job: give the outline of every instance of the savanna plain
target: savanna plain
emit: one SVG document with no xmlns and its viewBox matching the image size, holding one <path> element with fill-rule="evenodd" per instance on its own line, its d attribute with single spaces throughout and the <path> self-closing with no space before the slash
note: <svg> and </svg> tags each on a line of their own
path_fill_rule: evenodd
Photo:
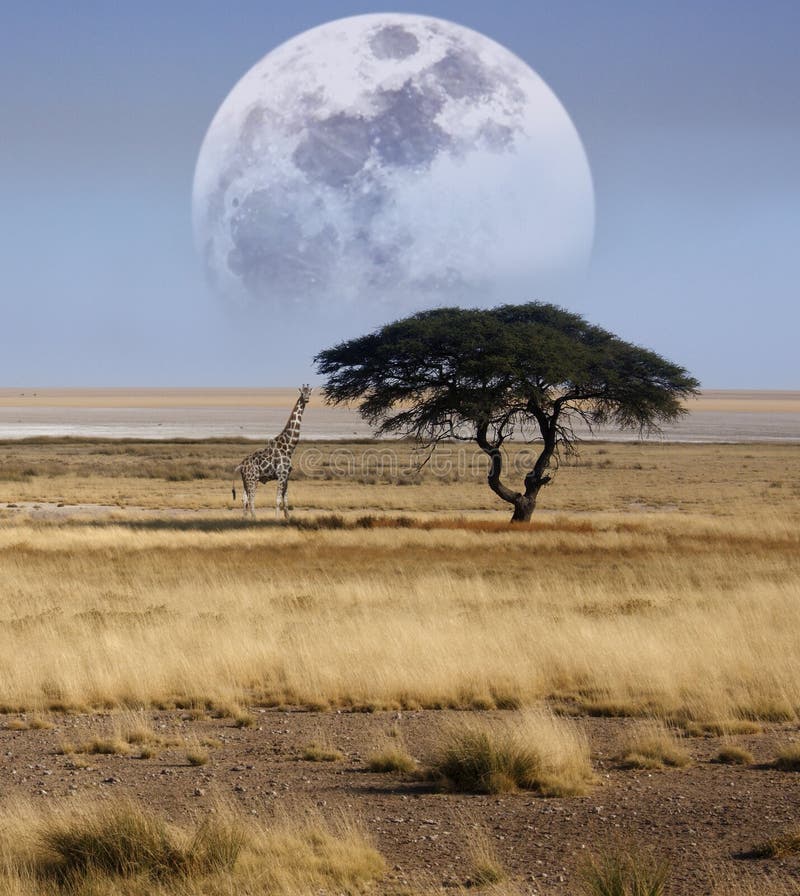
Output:
<svg viewBox="0 0 800 896">
<path fill-rule="evenodd" d="M 447 446 L 424 467 L 409 443 L 299 443 L 290 488 L 291 520 L 274 520 L 274 483 L 259 487 L 256 522 L 245 521 L 231 497 L 232 469 L 255 445 L 240 439 L 181 441 L 30 439 L 0 443 L 0 892 L 15 894 L 248 894 L 481 892 L 503 894 L 782 896 L 800 892 L 800 457 L 797 444 L 588 443 L 559 469 L 529 527 L 510 527 L 508 509 L 486 488 L 484 459 L 466 446 Z M 506 479 L 520 481 L 526 448 L 509 448 Z"/>
</svg>

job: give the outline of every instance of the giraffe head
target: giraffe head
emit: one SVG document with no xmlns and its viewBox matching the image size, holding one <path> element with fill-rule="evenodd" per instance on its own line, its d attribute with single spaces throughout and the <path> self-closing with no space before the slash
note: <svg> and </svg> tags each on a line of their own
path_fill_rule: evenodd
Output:
<svg viewBox="0 0 800 896">
<path fill-rule="evenodd" d="M 300 394 L 300 401 L 304 406 L 308 401 L 312 390 L 310 386 L 306 384 L 299 388 Z"/>
</svg>

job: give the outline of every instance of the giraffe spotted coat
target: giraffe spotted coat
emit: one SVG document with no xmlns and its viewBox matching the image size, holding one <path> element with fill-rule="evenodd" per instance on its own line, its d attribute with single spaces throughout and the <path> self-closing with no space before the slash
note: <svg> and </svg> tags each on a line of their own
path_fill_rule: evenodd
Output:
<svg viewBox="0 0 800 896">
<path fill-rule="evenodd" d="M 298 442 L 303 412 L 310 396 L 311 390 L 307 384 L 300 388 L 300 395 L 282 432 L 274 439 L 269 440 L 264 448 L 250 454 L 235 468 L 234 473 L 240 473 L 243 486 L 243 513 L 255 519 L 255 495 L 258 483 L 277 480 L 276 508 L 276 516 L 280 517 L 281 509 L 285 518 L 289 516 L 287 498 L 288 481 L 292 470 L 292 455 Z M 234 486 L 233 495 L 235 501 L 236 495 Z"/>
</svg>

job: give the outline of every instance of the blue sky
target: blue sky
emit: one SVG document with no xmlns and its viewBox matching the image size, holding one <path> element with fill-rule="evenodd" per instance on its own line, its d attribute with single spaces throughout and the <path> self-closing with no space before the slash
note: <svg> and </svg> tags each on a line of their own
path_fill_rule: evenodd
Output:
<svg viewBox="0 0 800 896">
<path fill-rule="evenodd" d="M 0 9 L 0 302 L 0 386 L 179 385 L 292 385 L 312 378 L 311 354 L 331 341 L 308 320 L 296 333 L 276 326 L 267 318 L 249 319 L 221 304 L 206 288 L 191 237 L 191 184 L 197 153 L 212 116 L 233 85 L 264 54 L 294 34 L 336 17 L 385 10 L 368 3 L 278 2 L 18 2 L 8 1 Z M 799 388 L 800 295 L 800 4 L 792 0 L 664 2 L 422 2 L 393 2 L 390 10 L 440 16 L 473 28 L 502 43 L 532 66 L 559 96 L 581 135 L 592 169 L 596 195 L 595 246 L 591 268 L 571 307 L 614 332 L 683 364 L 709 388 Z M 358 320 L 342 324 L 359 335 Z"/>
</svg>

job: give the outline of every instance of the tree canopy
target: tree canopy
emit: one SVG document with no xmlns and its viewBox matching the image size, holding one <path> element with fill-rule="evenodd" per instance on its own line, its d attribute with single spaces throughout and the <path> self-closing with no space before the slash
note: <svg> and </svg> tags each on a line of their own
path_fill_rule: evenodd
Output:
<svg viewBox="0 0 800 896">
<path fill-rule="evenodd" d="M 515 507 L 513 520 L 530 520 L 540 488 L 551 480 L 546 471 L 563 450 L 572 451 L 577 440 L 575 428 L 581 421 L 590 428 L 607 423 L 648 434 L 685 413 L 682 400 L 696 393 L 699 384 L 685 369 L 644 348 L 632 344 L 566 310 L 551 304 L 533 302 L 521 305 L 507 305 L 487 310 L 448 308 L 425 311 L 387 325 L 374 333 L 342 343 L 316 355 L 317 371 L 326 377 L 325 392 L 329 404 L 360 402 L 359 412 L 380 434 L 393 433 L 415 437 L 432 446 L 444 438 L 473 439 L 490 458 L 489 487 Z M 516 492 L 503 485 L 501 445 L 516 433 L 528 441 L 541 440 L 542 451 L 525 478 L 524 491 Z"/>
</svg>

